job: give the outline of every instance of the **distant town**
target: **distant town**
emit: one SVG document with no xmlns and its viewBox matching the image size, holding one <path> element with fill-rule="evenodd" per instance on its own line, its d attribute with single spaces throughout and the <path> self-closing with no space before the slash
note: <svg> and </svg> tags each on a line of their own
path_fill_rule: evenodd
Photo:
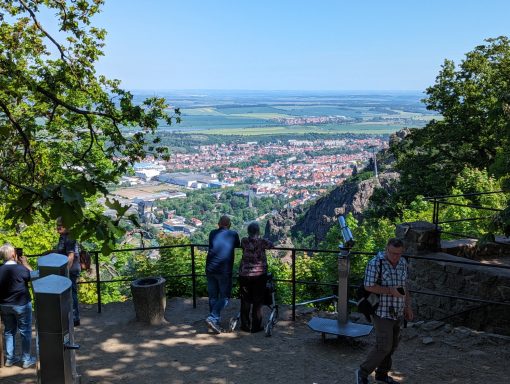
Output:
<svg viewBox="0 0 510 384">
<path fill-rule="evenodd" d="M 178 217 L 172 212 L 162 215 L 157 204 L 172 199 L 186 199 L 192 191 L 208 189 L 211 194 L 229 188 L 252 199 L 271 196 L 285 199 L 289 208 L 301 205 L 324 194 L 329 187 L 340 185 L 347 178 L 368 162 L 378 150 L 387 147 L 387 140 L 381 137 L 361 137 L 348 139 L 299 140 L 295 139 L 277 140 L 269 144 L 260 144 L 256 141 L 248 141 L 241 143 L 202 145 L 195 147 L 193 153 L 173 153 L 169 161 L 164 161 L 148 158 L 134 165 L 133 174 L 124 176 L 117 187 L 111 191 L 111 196 L 124 204 L 130 205 L 132 211 L 138 213 L 144 222 L 164 231 L 191 234 L 202 225 L 202 219 L 198 217 Z M 106 213 L 114 215 L 113 211 Z"/>
</svg>

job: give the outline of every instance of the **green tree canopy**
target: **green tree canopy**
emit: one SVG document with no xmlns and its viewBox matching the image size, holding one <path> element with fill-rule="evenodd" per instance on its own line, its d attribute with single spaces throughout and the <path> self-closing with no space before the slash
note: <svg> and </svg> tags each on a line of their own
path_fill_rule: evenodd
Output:
<svg viewBox="0 0 510 384">
<path fill-rule="evenodd" d="M 482 169 L 487 168 L 498 177 L 508 174 L 510 169 L 510 41 L 507 37 L 500 37 L 486 40 L 486 44 L 478 46 L 466 55 L 465 59 L 457 66 L 450 60 L 445 61 L 434 85 L 426 89 L 427 97 L 424 101 L 428 109 L 439 112 L 444 117 L 440 120 L 433 120 L 424 129 L 413 129 L 408 137 L 393 149 L 397 159 L 397 167 L 401 173 L 402 192 L 412 200 L 417 194 L 430 195 L 445 194 L 454 184 L 456 176 L 466 167 Z"/>
<path fill-rule="evenodd" d="M 159 157 L 167 155 L 166 147 L 158 147 L 159 139 L 152 136 L 160 120 L 169 124 L 179 120 L 179 109 L 170 109 L 165 100 L 157 97 L 149 98 L 138 105 L 134 103 L 132 94 L 121 89 L 119 80 L 110 80 L 96 72 L 95 65 L 101 56 L 106 31 L 92 26 L 92 17 L 100 11 L 103 0 L 77 0 L 68 2 L 55 0 L 0 0 L 0 137 L 2 144 L 0 163 L 0 198 L 7 208 L 6 218 L 13 226 L 22 222 L 30 225 L 37 213 L 47 220 L 62 216 L 65 224 L 81 239 L 95 237 L 103 242 L 103 250 L 111 249 L 118 232 L 118 221 L 111 221 L 96 210 L 87 210 L 87 199 L 107 194 L 106 185 L 117 180 L 135 162 L 145 157 L 149 153 Z M 58 32 L 50 34 L 48 26 L 43 25 L 39 16 L 42 12 L 54 14 L 53 29 L 58 24 Z M 121 215 L 128 209 L 115 202 L 107 202 Z"/>
</svg>

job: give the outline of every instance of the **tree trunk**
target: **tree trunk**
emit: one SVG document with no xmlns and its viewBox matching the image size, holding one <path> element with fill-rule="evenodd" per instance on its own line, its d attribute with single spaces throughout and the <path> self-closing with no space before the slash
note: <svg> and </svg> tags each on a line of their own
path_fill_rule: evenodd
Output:
<svg viewBox="0 0 510 384">
<path fill-rule="evenodd" d="M 164 320 L 164 314 L 166 306 L 165 283 L 165 279 L 162 277 L 149 277 L 135 280 L 131 284 L 131 290 L 137 321 L 144 322 L 153 325 L 161 324 Z"/>
</svg>

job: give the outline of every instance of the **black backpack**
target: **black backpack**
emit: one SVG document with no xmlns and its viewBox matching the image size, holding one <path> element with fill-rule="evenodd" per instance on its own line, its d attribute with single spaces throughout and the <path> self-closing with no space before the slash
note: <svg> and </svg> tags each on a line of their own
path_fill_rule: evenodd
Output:
<svg viewBox="0 0 510 384">
<path fill-rule="evenodd" d="M 365 290 L 364 281 L 357 287 L 356 292 L 357 306 L 358 312 L 363 314 L 368 322 L 371 322 L 371 315 L 375 314 L 379 304 L 379 295 Z M 376 282 L 379 285 L 381 285 L 382 277 L 382 261 L 383 260 L 379 259 L 379 273 Z"/>
<path fill-rule="evenodd" d="M 91 268 L 91 257 L 89 252 L 82 249 L 79 254 L 80 267 L 82 271 L 89 271 Z"/>
</svg>

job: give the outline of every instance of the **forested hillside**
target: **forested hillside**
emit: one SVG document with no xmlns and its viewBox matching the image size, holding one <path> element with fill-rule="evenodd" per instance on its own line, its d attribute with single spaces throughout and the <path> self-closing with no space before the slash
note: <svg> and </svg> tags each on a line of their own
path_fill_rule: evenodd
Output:
<svg viewBox="0 0 510 384">
<path fill-rule="evenodd" d="M 358 240 L 357 249 L 372 250 L 382 247 L 385 236 L 390 234 L 395 224 L 418 219 L 432 221 L 432 205 L 423 197 L 454 194 L 466 194 L 501 190 L 510 191 L 510 40 L 504 36 L 487 40 L 486 44 L 475 47 L 458 66 L 450 60 L 445 61 L 434 85 L 427 88 L 424 102 L 428 108 L 441 114 L 443 118 L 431 121 L 424 129 L 410 129 L 394 137 L 388 151 L 379 155 L 381 171 L 393 170 L 401 174 L 391 191 L 381 188 L 375 191 L 370 200 L 362 222 L 350 219 Z M 510 213 L 508 194 L 467 197 L 456 202 L 506 209 L 485 222 L 453 223 L 443 228 L 469 232 L 479 236 L 494 234 L 510 235 Z M 479 214 L 464 207 L 450 207 L 442 213 L 441 219 L 454 219 L 462 217 L 475 217 Z M 333 245 L 340 233 L 333 227 L 325 244 Z"/>
</svg>

